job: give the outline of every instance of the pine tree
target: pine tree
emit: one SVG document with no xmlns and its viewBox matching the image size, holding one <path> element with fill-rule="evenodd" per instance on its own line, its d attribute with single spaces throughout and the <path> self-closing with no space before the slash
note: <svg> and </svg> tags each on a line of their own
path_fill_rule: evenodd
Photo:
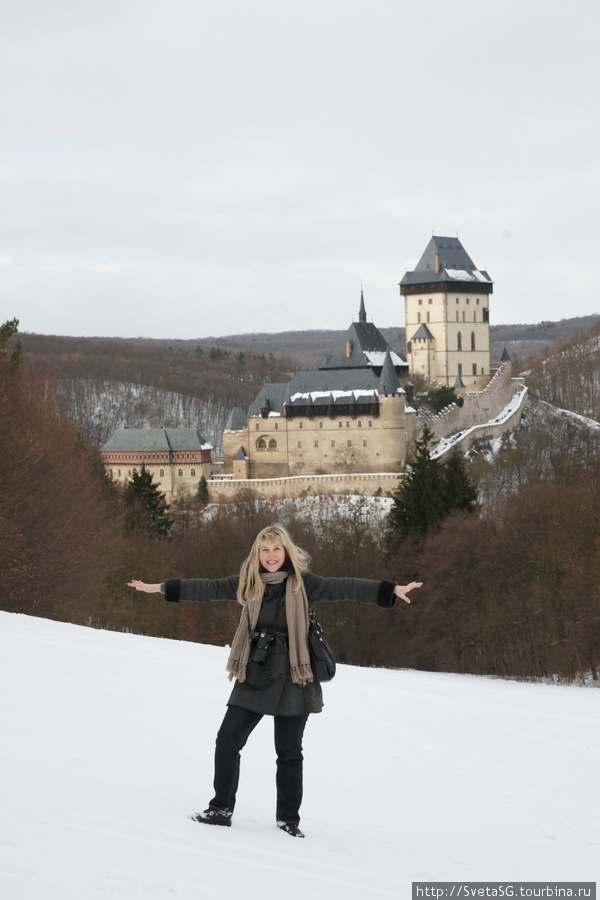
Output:
<svg viewBox="0 0 600 900">
<path fill-rule="evenodd" d="M 456 510 L 473 511 L 477 507 L 478 493 L 468 476 L 463 459 L 455 450 L 444 465 L 444 486 L 445 502 L 448 512 Z"/>
<path fill-rule="evenodd" d="M 417 540 L 425 536 L 428 531 L 442 521 L 447 512 L 445 500 L 445 480 L 444 469 L 440 461 L 430 458 L 430 447 L 434 438 L 430 429 L 425 425 L 421 438 L 416 441 L 414 461 L 408 474 L 402 479 L 398 488 L 393 496 L 393 503 L 389 516 L 389 525 L 395 537 L 401 540 L 411 539 Z"/>
<path fill-rule="evenodd" d="M 199 480 L 198 487 L 196 493 L 196 499 L 200 504 L 205 505 L 207 504 L 209 499 L 207 483 L 205 478 L 203 474 Z"/>
<path fill-rule="evenodd" d="M 10 355 L 8 355 L 8 345 L 12 336 L 18 332 L 19 320 L 15 318 L 11 320 L 8 320 L 0 326 L 0 361 L 7 361 L 10 369 L 15 369 L 20 365 L 23 355 L 22 345 L 18 339 Z"/>
<path fill-rule="evenodd" d="M 158 485 L 154 483 L 152 473 L 142 464 L 140 471 L 134 469 L 131 479 L 126 485 L 124 491 L 124 500 L 126 508 L 125 521 L 125 530 L 131 532 L 145 532 L 155 537 L 168 539 L 174 520 L 169 518 L 167 514 L 169 507 L 165 501 L 165 495 L 160 492 Z"/>
<path fill-rule="evenodd" d="M 445 464 L 431 458 L 430 451 L 434 437 L 430 429 L 425 425 L 420 439 L 416 441 L 415 458 L 410 471 L 402 480 L 394 495 L 388 521 L 390 532 L 389 546 L 407 539 L 418 540 L 437 527 L 451 512 L 459 510 L 472 511 L 476 508 L 478 495 L 467 474 L 463 460 L 457 452 L 453 453 Z"/>
</svg>

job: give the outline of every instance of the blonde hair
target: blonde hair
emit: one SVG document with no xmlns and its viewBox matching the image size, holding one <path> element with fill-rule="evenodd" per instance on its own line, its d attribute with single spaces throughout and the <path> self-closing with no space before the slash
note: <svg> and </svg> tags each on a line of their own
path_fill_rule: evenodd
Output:
<svg viewBox="0 0 600 900">
<path fill-rule="evenodd" d="M 308 569 L 310 558 L 306 551 L 294 544 L 290 535 L 286 528 L 279 523 L 274 523 L 259 532 L 248 556 L 241 565 L 239 586 L 237 592 L 238 602 L 243 605 L 248 601 L 262 600 L 265 586 L 261 578 L 260 567 L 260 551 L 263 541 L 274 541 L 281 544 L 291 565 L 290 575 L 294 577 L 293 591 L 296 592 L 301 588 L 302 576 Z"/>
</svg>

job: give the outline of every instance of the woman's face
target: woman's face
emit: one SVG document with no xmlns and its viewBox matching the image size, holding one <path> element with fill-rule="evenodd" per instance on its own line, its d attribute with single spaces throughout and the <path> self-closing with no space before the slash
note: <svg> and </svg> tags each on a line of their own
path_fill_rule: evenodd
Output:
<svg viewBox="0 0 600 900">
<path fill-rule="evenodd" d="M 280 542 L 266 539 L 261 542 L 259 554 L 260 564 L 269 572 L 276 572 L 281 568 L 285 561 L 285 550 Z"/>
</svg>

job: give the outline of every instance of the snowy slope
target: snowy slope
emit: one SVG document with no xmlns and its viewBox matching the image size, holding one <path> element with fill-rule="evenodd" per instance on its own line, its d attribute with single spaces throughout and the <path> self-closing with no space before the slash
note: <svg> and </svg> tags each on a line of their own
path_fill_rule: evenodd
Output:
<svg viewBox="0 0 600 900">
<path fill-rule="evenodd" d="M 233 828 L 219 829 L 192 823 L 186 815 L 204 807 L 210 795 L 213 744 L 230 687 L 224 673 L 226 649 L 101 631 L 0 612 L 0 663 L 3 673 L 0 703 L 0 897 L 4 900 L 98 900 L 102 898 L 165 900 L 238 896 L 251 900 L 278 894 L 288 900 L 362 900 L 409 897 L 412 880 L 596 880 L 600 869 L 599 802 L 600 693 L 584 688 L 524 684 L 467 676 L 340 667 L 336 680 L 326 688 L 326 711 L 310 718 L 305 741 L 304 841 L 292 839 L 274 828 L 274 769 L 271 721 L 262 722 L 244 752 L 241 787 Z"/>
</svg>

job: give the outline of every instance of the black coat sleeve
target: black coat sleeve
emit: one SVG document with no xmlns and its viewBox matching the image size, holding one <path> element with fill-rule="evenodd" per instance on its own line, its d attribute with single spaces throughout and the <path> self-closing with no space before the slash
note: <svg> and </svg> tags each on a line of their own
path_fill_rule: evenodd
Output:
<svg viewBox="0 0 600 900">
<path fill-rule="evenodd" d="M 222 600 L 237 600 L 236 592 L 239 582 L 239 575 L 218 579 L 169 579 L 164 582 L 164 595 L 166 600 L 172 602 L 187 601 L 206 602 Z"/>
<path fill-rule="evenodd" d="M 369 603 L 388 609 L 394 607 L 396 601 L 396 597 L 393 592 L 397 582 L 393 581 L 381 581 L 352 578 L 325 578 L 308 572 L 304 578 L 307 595 L 310 603 L 329 601 L 350 600 Z"/>
</svg>

